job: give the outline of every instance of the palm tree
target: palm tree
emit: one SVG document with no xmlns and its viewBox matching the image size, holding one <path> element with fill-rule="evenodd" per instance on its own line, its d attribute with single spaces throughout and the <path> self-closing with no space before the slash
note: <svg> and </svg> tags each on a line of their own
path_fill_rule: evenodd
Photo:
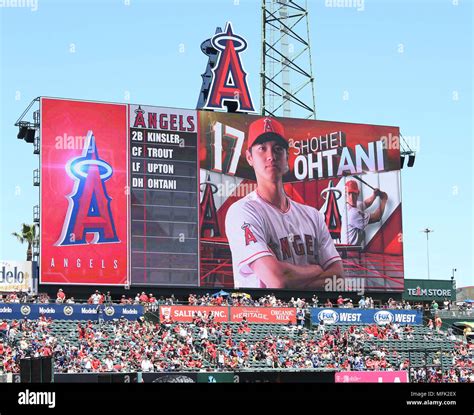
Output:
<svg viewBox="0 0 474 415">
<path fill-rule="evenodd" d="M 32 261 L 32 245 L 36 237 L 36 225 L 30 225 L 23 223 L 22 225 L 22 229 L 21 233 L 13 232 L 12 236 L 16 237 L 21 244 L 28 242 L 27 255 L 27 261 Z"/>
</svg>

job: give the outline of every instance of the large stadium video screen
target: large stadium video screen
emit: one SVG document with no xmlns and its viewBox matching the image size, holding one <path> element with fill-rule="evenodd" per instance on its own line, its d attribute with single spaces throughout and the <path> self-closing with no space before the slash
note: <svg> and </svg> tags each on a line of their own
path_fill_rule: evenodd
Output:
<svg viewBox="0 0 474 415">
<path fill-rule="evenodd" d="M 403 291 L 403 274 L 399 133 L 397 127 L 257 116 L 148 106 L 99 103 L 67 100 L 42 99 L 41 152 L 41 283 L 110 285 L 290 289 L 337 291 Z M 301 282 L 289 272 L 273 280 L 262 272 L 269 260 L 283 270 L 304 270 L 309 266 L 319 266 L 322 272 L 340 261 L 344 271 L 341 277 L 317 277 Z"/>
<path fill-rule="evenodd" d="M 201 286 L 221 286 L 241 288 L 281 288 L 280 284 L 271 286 L 256 274 L 251 262 L 271 255 L 280 262 L 300 265 L 329 263 L 341 259 L 344 269 L 344 278 L 322 278 L 310 285 L 311 289 L 330 291 L 403 291 L 403 259 L 400 174 L 399 129 L 395 127 L 283 118 L 276 120 L 258 116 L 199 112 L 201 224 L 200 228 Z M 261 194 L 258 187 L 269 186 L 258 160 L 257 146 L 253 145 L 249 158 L 248 141 L 261 134 L 273 134 L 279 140 L 281 136 L 288 143 L 287 172 L 282 178 L 284 192 L 291 201 L 286 212 L 271 203 L 272 191 Z M 301 289 L 302 285 L 288 279 L 283 287 Z"/>
</svg>

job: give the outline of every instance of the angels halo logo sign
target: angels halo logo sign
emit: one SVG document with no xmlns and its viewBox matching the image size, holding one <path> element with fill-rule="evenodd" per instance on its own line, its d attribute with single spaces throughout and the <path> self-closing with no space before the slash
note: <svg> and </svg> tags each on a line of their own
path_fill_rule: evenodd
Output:
<svg viewBox="0 0 474 415">
<path fill-rule="evenodd" d="M 219 55 L 216 65 L 211 69 L 212 73 L 212 80 L 208 95 L 207 100 L 203 108 L 212 110 L 221 109 L 225 109 L 224 101 L 234 101 L 237 105 L 237 112 L 253 112 L 255 111 L 247 81 L 247 74 L 242 64 L 240 54 L 247 49 L 247 42 L 243 37 L 234 33 L 231 22 L 228 22 L 224 32 L 216 34 L 212 37 L 211 42 L 213 48 L 217 50 Z"/>
<path fill-rule="evenodd" d="M 129 152 L 128 109 L 127 104 L 100 103 L 42 97 L 40 103 L 41 125 L 40 174 L 41 178 L 40 195 L 40 284 L 116 285 L 126 285 L 129 276 L 128 247 L 128 212 L 130 201 L 128 156 Z M 75 138 L 73 142 L 65 141 L 64 137 Z"/>
<path fill-rule="evenodd" d="M 105 182 L 113 175 L 113 169 L 108 163 L 100 159 L 93 132 L 89 130 L 82 156 L 71 159 L 66 166 L 67 173 L 75 182 L 72 193 L 67 196 L 69 204 L 61 235 L 56 245 L 60 246 L 120 242 L 117 235 L 110 205 L 112 199 L 108 196 Z M 91 233 L 95 234 L 91 240 L 86 240 L 86 235 Z"/>
</svg>

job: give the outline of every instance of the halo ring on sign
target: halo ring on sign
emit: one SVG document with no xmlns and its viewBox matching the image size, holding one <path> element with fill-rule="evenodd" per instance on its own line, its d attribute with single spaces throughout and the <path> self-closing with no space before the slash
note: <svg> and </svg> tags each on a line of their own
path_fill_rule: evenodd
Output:
<svg viewBox="0 0 474 415">
<path fill-rule="evenodd" d="M 224 50 L 226 47 L 226 42 L 230 40 L 234 42 L 234 48 L 237 53 L 246 49 L 247 45 L 246 41 L 242 38 L 238 36 L 233 35 L 221 34 L 215 36 L 212 40 L 212 45 L 217 49 L 219 49 Z"/>
<path fill-rule="evenodd" d="M 324 200 L 327 200 L 327 195 L 326 193 L 330 192 L 334 192 L 335 194 L 336 200 L 339 200 L 342 196 L 342 192 L 337 188 L 333 187 L 329 187 L 320 192 Z"/>
<path fill-rule="evenodd" d="M 80 176 L 86 178 L 87 174 L 80 169 L 84 166 L 97 165 L 97 166 L 105 168 L 105 172 L 100 174 L 100 179 L 103 180 L 108 179 L 112 174 L 112 169 L 110 165 L 105 162 L 101 160 L 95 160 L 86 159 L 70 164 L 70 168 L 73 174 L 78 177 Z"/>
<path fill-rule="evenodd" d="M 203 185 L 207 185 L 208 183 L 211 187 L 211 190 L 213 194 L 217 193 L 218 191 L 218 186 L 214 183 L 207 181 L 205 182 L 200 183 L 200 189 L 202 192 L 201 187 Z"/>
</svg>

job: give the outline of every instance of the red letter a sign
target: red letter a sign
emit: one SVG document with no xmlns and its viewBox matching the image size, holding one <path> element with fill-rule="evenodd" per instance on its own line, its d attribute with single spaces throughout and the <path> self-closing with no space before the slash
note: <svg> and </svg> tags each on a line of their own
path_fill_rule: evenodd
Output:
<svg viewBox="0 0 474 415">
<path fill-rule="evenodd" d="M 246 78 L 247 75 L 242 65 L 239 54 L 247 48 L 247 43 L 243 37 L 233 34 L 231 22 L 227 22 L 225 31 L 214 35 L 211 41 L 213 47 L 220 52 L 216 65 L 212 70 L 213 75 L 211 84 L 206 103 L 203 109 L 224 109 L 224 101 L 232 101 L 237 102 L 238 106 L 237 111 L 244 112 L 255 112 Z"/>
</svg>

